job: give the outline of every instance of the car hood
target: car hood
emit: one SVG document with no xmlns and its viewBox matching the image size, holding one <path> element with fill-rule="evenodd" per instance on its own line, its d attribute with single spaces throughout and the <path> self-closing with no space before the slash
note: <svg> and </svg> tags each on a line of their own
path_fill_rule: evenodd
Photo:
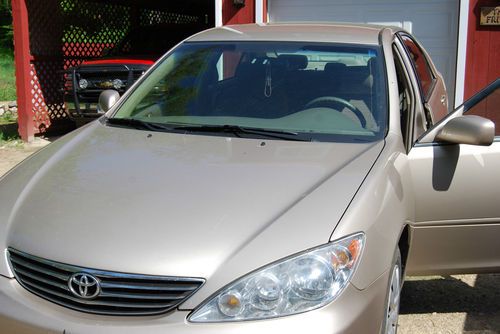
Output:
<svg viewBox="0 0 500 334">
<path fill-rule="evenodd" d="M 40 257 L 84 267 L 131 273 L 201 277 L 208 278 L 222 268 L 223 264 L 242 256 L 265 243 L 269 249 L 244 261 L 244 265 L 234 272 L 248 270 L 247 266 L 259 266 L 275 258 L 327 242 L 335 226 L 383 147 L 383 143 L 314 143 L 161 133 L 106 126 L 97 121 L 58 140 L 24 162 L 5 176 L 0 182 L 0 246 L 11 247 Z M 3 258 L 0 274 L 10 275 Z"/>
</svg>

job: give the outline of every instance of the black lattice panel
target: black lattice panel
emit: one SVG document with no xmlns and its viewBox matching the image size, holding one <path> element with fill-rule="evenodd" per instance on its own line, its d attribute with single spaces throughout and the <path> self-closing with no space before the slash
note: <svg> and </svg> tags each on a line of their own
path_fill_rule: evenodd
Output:
<svg viewBox="0 0 500 334">
<path fill-rule="evenodd" d="M 171 13 L 158 10 L 146 9 L 142 9 L 140 15 L 140 24 L 146 26 L 150 25 L 167 24 L 176 24 L 195 23 L 199 22 L 199 16 L 192 16 L 183 14 Z"/>
<path fill-rule="evenodd" d="M 84 59 L 92 58 L 101 56 L 104 49 L 110 48 L 120 42 L 129 30 L 131 25 L 131 8 L 119 5 L 106 3 L 95 3 L 78 0 L 63 0 L 61 3 L 64 25 L 64 29 L 62 43 L 62 49 L 65 57 L 80 57 Z"/>
<path fill-rule="evenodd" d="M 31 54 L 38 56 L 42 55 L 47 56 L 60 56 L 61 44 L 63 25 L 60 7 L 60 1 L 56 0 L 26 0 L 28 12 L 30 33 L 30 46 Z"/>
</svg>

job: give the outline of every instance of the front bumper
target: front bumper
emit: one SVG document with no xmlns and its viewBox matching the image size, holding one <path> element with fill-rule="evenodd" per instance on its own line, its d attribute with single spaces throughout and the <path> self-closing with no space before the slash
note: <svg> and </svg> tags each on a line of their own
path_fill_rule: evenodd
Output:
<svg viewBox="0 0 500 334">
<path fill-rule="evenodd" d="M 19 285 L 15 279 L 11 279 L 0 276 L 0 327 L 3 333 L 64 333 L 68 334 L 85 333 L 104 333 L 108 334 L 119 333 L 171 333 L 182 334 L 211 333 L 215 334 L 234 333 L 306 333 L 314 329 L 315 334 L 350 333 L 379 333 L 382 323 L 388 278 L 388 273 L 385 273 L 366 289 L 360 291 L 350 284 L 336 301 L 320 309 L 296 315 L 267 320 L 226 323 L 206 324 L 188 323 L 187 318 L 190 311 L 175 311 L 159 316 L 137 317 L 114 317 L 93 315 L 70 310 L 47 301 L 29 292 Z"/>
<path fill-rule="evenodd" d="M 117 91 L 122 95 L 141 77 L 143 73 L 149 69 L 150 65 L 116 64 L 103 64 L 99 65 L 85 65 L 72 68 L 64 72 L 66 82 L 64 88 L 60 89 L 64 96 L 65 108 L 68 115 L 71 119 L 86 119 L 91 120 L 101 116 L 103 113 L 98 112 L 97 107 L 99 97 L 102 92 L 107 89 L 113 89 Z M 125 86 L 116 89 L 108 84 L 115 79 L 121 79 Z M 88 80 L 91 86 L 85 89 L 80 89 L 78 83 L 81 77 Z M 105 82 L 107 86 L 100 86 Z"/>
</svg>

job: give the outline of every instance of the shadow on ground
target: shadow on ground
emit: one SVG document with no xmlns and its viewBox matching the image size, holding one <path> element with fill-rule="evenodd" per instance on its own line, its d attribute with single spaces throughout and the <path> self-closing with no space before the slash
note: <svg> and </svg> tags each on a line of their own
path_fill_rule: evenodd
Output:
<svg viewBox="0 0 500 334">
<path fill-rule="evenodd" d="M 478 275 L 473 286 L 455 277 L 449 276 L 437 277 L 432 279 L 414 280 L 406 281 L 403 287 L 400 314 L 435 313 L 466 313 L 466 318 L 463 329 L 465 333 L 500 333 L 500 274 L 484 274 Z"/>
</svg>

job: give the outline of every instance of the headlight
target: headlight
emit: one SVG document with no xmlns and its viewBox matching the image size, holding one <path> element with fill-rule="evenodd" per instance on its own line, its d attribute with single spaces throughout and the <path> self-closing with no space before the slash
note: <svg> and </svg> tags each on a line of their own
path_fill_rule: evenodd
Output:
<svg viewBox="0 0 500 334">
<path fill-rule="evenodd" d="M 117 90 L 123 87 L 124 86 L 124 82 L 122 80 L 118 79 L 114 79 L 112 82 L 114 88 Z"/>
<path fill-rule="evenodd" d="M 231 283 L 214 296 L 211 297 L 192 313 L 188 321 L 193 322 L 219 322 L 264 319 L 294 314 L 309 311 L 323 306 L 333 301 L 344 290 L 357 266 L 364 243 L 364 234 L 358 233 L 320 247 L 282 260 L 262 268 Z"/>
<path fill-rule="evenodd" d="M 80 79 L 79 81 L 79 85 L 80 89 L 86 89 L 88 86 L 88 81 L 85 79 Z"/>
</svg>

